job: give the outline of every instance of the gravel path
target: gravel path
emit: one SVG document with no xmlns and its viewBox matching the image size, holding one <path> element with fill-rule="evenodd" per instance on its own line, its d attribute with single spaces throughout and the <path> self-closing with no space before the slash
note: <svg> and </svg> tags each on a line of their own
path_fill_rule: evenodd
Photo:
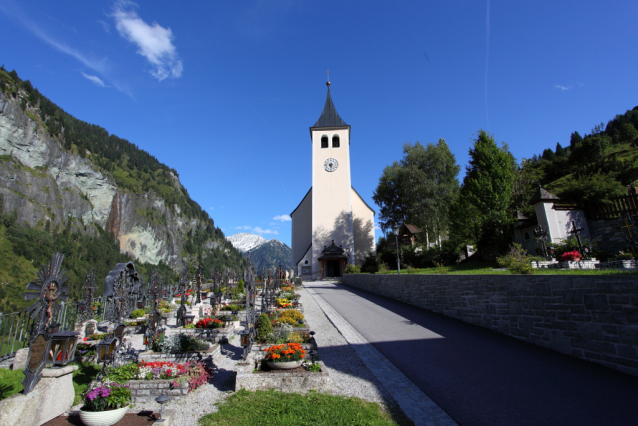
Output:
<svg viewBox="0 0 638 426">
<path fill-rule="evenodd" d="M 338 395 L 352 396 L 383 404 L 393 400 L 345 339 L 327 318 L 314 299 L 304 287 L 298 289 L 304 309 L 304 314 L 313 331 L 319 348 L 319 357 L 324 363 L 329 371 L 333 385 L 331 393 Z M 234 392 L 236 363 L 241 360 L 242 351 L 239 336 L 235 335 L 228 344 L 223 345 L 221 357 L 215 361 L 213 376 L 211 382 L 190 393 L 183 399 L 169 401 L 165 406 L 165 410 L 174 410 L 173 424 L 181 426 L 197 426 L 199 418 L 216 410 L 215 404 L 219 403 Z M 124 343 L 130 343 L 135 350 L 143 350 L 142 335 L 128 336 Z M 159 404 L 146 402 L 134 405 L 132 409 L 139 410 L 143 409 L 159 411 Z M 169 320 L 169 326 L 174 324 L 175 319 Z"/>
</svg>

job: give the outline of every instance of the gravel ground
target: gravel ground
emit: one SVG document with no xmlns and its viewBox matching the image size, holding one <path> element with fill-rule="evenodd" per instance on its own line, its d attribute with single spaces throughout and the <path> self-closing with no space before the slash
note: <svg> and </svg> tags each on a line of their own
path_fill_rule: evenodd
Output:
<svg viewBox="0 0 638 426">
<path fill-rule="evenodd" d="M 324 363 L 329 371 L 333 385 L 331 393 L 338 395 L 352 396 L 383 404 L 392 399 L 339 332 L 327 318 L 312 296 L 302 287 L 298 289 L 304 309 L 304 314 L 313 331 L 319 348 L 319 357 Z M 185 426 L 196 426 L 203 415 L 216 411 L 215 405 L 234 392 L 236 364 L 241 358 L 242 351 L 239 336 L 234 336 L 228 344 L 223 345 L 221 357 L 215 361 L 214 372 L 211 382 L 190 393 L 181 400 L 170 401 L 165 406 L 165 410 L 173 410 L 175 414 L 173 419 L 174 425 Z M 142 335 L 132 335 L 124 343 L 130 342 L 135 350 L 143 350 Z M 139 410 L 143 409 L 159 411 L 159 403 L 139 403 L 132 409 Z M 79 405 L 72 409 L 77 410 Z"/>
</svg>

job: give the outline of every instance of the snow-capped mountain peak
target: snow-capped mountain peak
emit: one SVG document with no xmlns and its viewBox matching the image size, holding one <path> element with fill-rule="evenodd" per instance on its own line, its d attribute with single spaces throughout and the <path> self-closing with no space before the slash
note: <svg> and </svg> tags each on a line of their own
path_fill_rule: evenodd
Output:
<svg viewBox="0 0 638 426">
<path fill-rule="evenodd" d="M 258 235 L 247 233 L 240 233 L 226 237 L 236 249 L 243 253 L 256 248 L 267 242 L 266 239 Z"/>
</svg>

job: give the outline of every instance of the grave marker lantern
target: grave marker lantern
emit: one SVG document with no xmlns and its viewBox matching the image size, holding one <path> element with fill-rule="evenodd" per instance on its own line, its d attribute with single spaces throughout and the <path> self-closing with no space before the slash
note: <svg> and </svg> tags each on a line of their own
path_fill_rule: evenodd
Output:
<svg viewBox="0 0 638 426">
<path fill-rule="evenodd" d="M 97 345 L 97 363 L 105 363 L 109 361 L 113 358 L 115 351 L 119 343 L 118 339 L 113 336 L 109 336 L 100 341 Z"/>
<path fill-rule="evenodd" d="M 79 333 L 72 331 L 60 331 L 52 334 L 47 343 L 46 355 L 45 362 L 52 365 L 59 366 L 65 365 L 74 360 L 75 356 L 77 341 L 77 337 Z"/>
<path fill-rule="evenodd" d="M 248 330 L 242 330 L 240 333 L 241 341 L 241 345 L 245 350 L 249 345 L 250 335 L 250 331 Z"/>
</svg>

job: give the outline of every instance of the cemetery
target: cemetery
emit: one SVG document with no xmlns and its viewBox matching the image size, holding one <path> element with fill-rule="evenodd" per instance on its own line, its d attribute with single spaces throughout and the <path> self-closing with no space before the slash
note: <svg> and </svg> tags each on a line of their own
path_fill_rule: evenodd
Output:
<svg viewBox="0 0 638 426">
<path fill-rule="evenodd" d="M 24 313 L 2 314 L 0 350 L 3 370 L 21 376 L 22 391 L 13 394 L 3 383 L 0 404 L 0 424 L 5 425 L 62 425 L 71 424 L 102 425 L 139 420 L 141 424 L 175 425 L 193 413 L 184 413 L 183 404 L 190 405 L 190 394 L 197 400 L 206 389 L 213 389 L 218 399 L 224 399 L 228 391 L 255 391 L 272 390 L 286 392 L 329 391 L 332 387 L 331 376 L 321 360 L 312 322 L 306 316 L 300 288 L 295 286 L 281 266 L 277 270 L 256 272 L 249 261 L 246 271 L 213 270 L 206 284 L 201 266 L 193 278 L 188 276 L 188 266 L 185 262 L 177 284 L 169 284 L 155 271 L 148 281 L 138 275 L 132 262 L 117 264 L 104 280 L 103 294 L 98 294 L 98 279 L 91 270 L 85 279 L 82 301 L 69 302 L 62 254 L 55 253 L 49 265 L 43 265 L 36 280 L 27 284 L 25 298 L 34 302 Z M 202 415 L 214 411 L 212 400 L 203 407 Z"/>
</svg>

